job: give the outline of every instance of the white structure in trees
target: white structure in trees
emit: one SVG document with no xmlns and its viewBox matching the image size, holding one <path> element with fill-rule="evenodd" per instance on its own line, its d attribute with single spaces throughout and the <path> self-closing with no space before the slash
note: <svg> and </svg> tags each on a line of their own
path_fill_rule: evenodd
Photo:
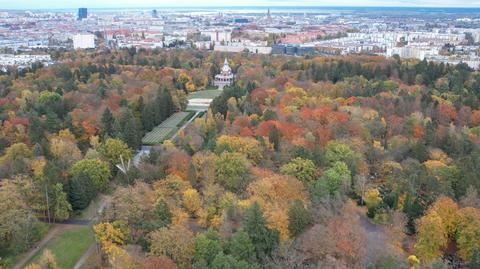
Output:
<svg viewBox="0 0 480 269">
<path fill-rule="evenodd" d="M 232 72 L 227 60 L 226 58 L 224 64 L 220 73 L 215 76 L 214 82 L 214 86 L 217 86 L 221 91 L 225 86 L 229 86 L 233 84 L 235 76 Z"/>
<path fill-rule="evenodd" d="M 74 49 L 88 49 L 95 48 L 95 36 L 92 34 L 77 34 L 72 36 L 73 44 Z"/>
</svg>

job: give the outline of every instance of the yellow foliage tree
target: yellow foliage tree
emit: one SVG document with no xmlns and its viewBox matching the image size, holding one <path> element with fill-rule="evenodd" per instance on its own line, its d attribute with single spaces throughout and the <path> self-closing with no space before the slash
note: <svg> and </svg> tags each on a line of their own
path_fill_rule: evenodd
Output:
<svg viewBox="0 0 480 269">
<path fill-rule="evenodd" d="M 308 195 L 303 183 L 293 177 L 273 174 L 255 181 L 248 186 L 247 191 L 251 195 L 250 199 L 238 202 L 240 207 L 247 207 L 254 201 L 259 203 L 263 208 L 270 227 L 279 230 L 281 240 L 287 240 L 290 236 L 288 228 L 288 210 L 294 200 L 301 200 L 307 205 L 309 204 Z"/>
<path fill-rule="evenodd" d="M 97 241 L 99 242 L 105 252 L 108 253 L 110 247 L 115 244 L 117 245 L 121 245 L 125 244 L 128 236 L 128 232 L 122 228 L 120 222 L 109 223 L 111 222 L 105 222 L 97 224 L 93 227 Z"/>
<path fill-rule="evenodd" d="M 169 257 L 181 268 L 190 268 L 192 259 L 194 255 L 194 241 L 193 234 L 191 231 L 180 225 L 172 225 L 174 226 L 160 228 L 150 234 L 150 239 L 151 245 L 150 250 L 152 254 L 158 256 L 163 255 Z"/>
<path fill-rule="evenodd" d="M 261 160 L 263 156 L 262 154 L 261 147 L 258 140 L 254 139 L 250 137 L 243 137 L 223 135 L 217 138 L 216 147 L 218 152 L 226 151 L 240 153 L 244 154 L 248 159 L 252 160 L 256 163 Z"/>
<path fill-rule="evenodd" d="M 74 137 L 69 130 L 62 130 L 56 135 L 50 138 L 50 150 L 52 154 L 59 162 L 63 169 L 67 169 L 69 167 L 75 162 L 82 158 L 82 154 L 77 145 Z"/>
<path fill-rule="evenodd" d="M 371 209 L 378 207 L 382 201 L 379 190 L 375 188 L 370 188 L 372 189 L 367 190 L 364 196 L 364 200 L 368 208 L 373 208 Z"/>
<path fill-rule="evenodd" d="M 36 264 L 29 264 L 31 265 L 27 265 L 27 266 L 23 268 L 26 269 L 42 269 L 42 267 L 40 265 Z"/>
<path fill-rule="evenodd" d="M 467 208 L 463 208 L 459 211 L 459 215 L 457 231 L 457 238 L 458 252 L 460 257 L 466 261 L 470 261 L 475 251 L 480 251 L 480 209 L 476 208 L 468 207 Z"/>
<path fill-rule="evenodd" d="M 40 256 L 39 264 L 42 268 L 55 269 L 60 269 L 59 265 L 57 263 L 56 259 L 54 255 L 49 249 L 45 249 L 41 257 Z"/>
<path fill-rule="evenodd" d="M 434 210 L 442 220 L 442 224 L 449 237 L 452 238 L 454 237 L 456 230 L 457 223 L 459 215 L 458 214 L 459 207 L 453 200 L 447 197 L 440 197 L 430 208 L 427 214 L 429 214 Z"/>
<path fill-rule="evenodd" d="M 120 247 L 116 245 L 112 244 L 108 249 L 108 253 L 107 253 L 109 265 L 110 265 L 112 269 L 133 269 L 138 268 L 137 263 L 136 265 L 135 260 L 127 251 Z"/>
<path fill-rule="evenodd" d="M 46 164 L 46 162 L 44 158 L 43 157 L 33 161 L 31 166 L 32 168 L 33 174 L 35 177 L 36 178 L 42 178 L 44 174 L 44 168 Z"/>
<path fill-rule="evenodd" d="M 191 188 L 183 192 L 183 204 L 186 210 L 191 214 L 195 214 L 200 210 L 201 206 L 201 201 L 200 196 L 197 190 Z"/>
<path fill-rule="evenodd" d="M 424 216 L 418 221 L 417 226 L 417 241 L 415 245 L 415 251 L 417 255 L 423 263 L 428 264 L 430 263 L 442 255 L 442 250 L 447 246 L 448 240 L 448 234 L 446 230 L 443 225 L 441 218 L 436 211 L 433 211 L 428 214 Z"/>
</svg>

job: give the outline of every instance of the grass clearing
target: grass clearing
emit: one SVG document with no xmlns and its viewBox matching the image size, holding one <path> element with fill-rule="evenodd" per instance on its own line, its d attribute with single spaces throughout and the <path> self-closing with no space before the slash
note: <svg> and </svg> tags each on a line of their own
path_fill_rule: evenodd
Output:
<svg viewBox="0 0 480 269">
<path fill-rule="evenodd" d="M 60 233 L 43 247 L 31 260 L 28 264 L 34 263 L 38 263 L 39 260 L 45 249 L 50 249 L 55 256 L 60 268 L 73 268 L 75 264 L 88 248 L 94 241 L 94 235 L 91 226 L 73 226 L 66 229 Z"/>
<path fill-rule="evenodd" d="M 177 112 L 172 115 L 148 133 L 143 137 L 142 142 L 145 145 L 153 145 L 162 143 L 165 140 L 170 138 L 178 129 L 182 122 L 184 122 L 194 114 L 191 112 Z"/>
<path fill-rule="evenodd" d="M 212 89 L 214 90 L 207 90 L 197 91 L 189 94 L 188 97 L 189 101 L 191 99 L 213 99 L 218 96 L 222 93 L 222 91 L 217 89 Z"/>
</svg>

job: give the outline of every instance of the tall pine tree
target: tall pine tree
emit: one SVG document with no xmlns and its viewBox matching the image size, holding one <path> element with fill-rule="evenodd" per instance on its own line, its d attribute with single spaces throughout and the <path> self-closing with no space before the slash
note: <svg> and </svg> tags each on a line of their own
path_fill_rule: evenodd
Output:
<svg viewBox="0 0 480 269">
<path fill-rule="evenodd" d="M 248 234 L 255 248 L 256 253 L 258 260 L 262 260 L 273 251 L 279 242 L 279 232 L 276 230 L 268 228 L 266 220 L 260 208 L 259 204 L 255 202 L 246 212 L 244 221 L 243 226 L 244 231 Z"/>
<path fill-rule="evenodd" d="M 103 127 L 102 134 L 103 137 L 111 137 L 113 136 L 113 132 L 114 118 L 111 112 L 107 106 L 104 111 L 101 119 Z"/>
</svg>

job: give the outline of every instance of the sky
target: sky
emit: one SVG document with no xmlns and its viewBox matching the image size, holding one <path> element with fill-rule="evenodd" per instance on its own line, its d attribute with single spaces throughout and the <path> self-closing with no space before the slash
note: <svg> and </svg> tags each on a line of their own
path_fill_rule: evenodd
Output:
<svg viewBox="0 0 480 269">
<path fill-rule="evenodd" d="M 412 7 L 418 6 L 421 7 L 476 7 L 480 8 L 480 0 L 199 0 L 177 0 L 173 1 L 159 0 L 0 0 L 0 9 L 58 9 L 83 7 L 92 8 L 134 7 L 178 7 L 193 6 L 197 7 L 202 6 L 295 6 L 387 6 Z"/>
</svg>

